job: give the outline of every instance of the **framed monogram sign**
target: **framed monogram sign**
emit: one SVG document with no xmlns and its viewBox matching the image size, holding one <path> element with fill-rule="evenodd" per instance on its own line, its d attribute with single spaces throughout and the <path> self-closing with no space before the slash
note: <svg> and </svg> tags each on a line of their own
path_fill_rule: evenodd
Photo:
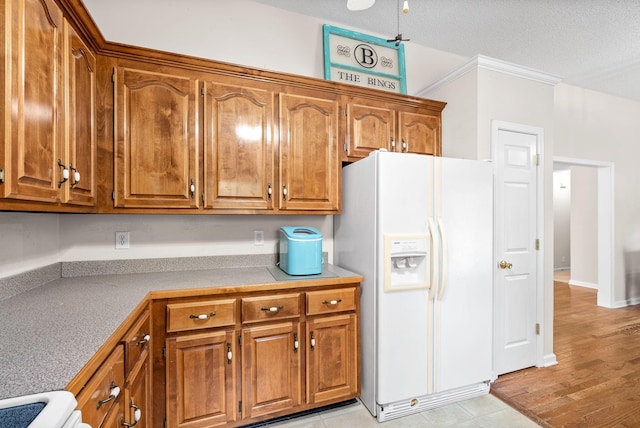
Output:
<svg viewBox="0 0 640 428">
<path fill-rule="evenodd" d="M 397 46 L 394 42 L 360 33 L 339 28 L 324 24 L 323 29 L 324 69 L 324 79 L 333 81 L 371 88 L 406 94 L 406 79 L 404 49 L 402 43 Z"/>
</svg>

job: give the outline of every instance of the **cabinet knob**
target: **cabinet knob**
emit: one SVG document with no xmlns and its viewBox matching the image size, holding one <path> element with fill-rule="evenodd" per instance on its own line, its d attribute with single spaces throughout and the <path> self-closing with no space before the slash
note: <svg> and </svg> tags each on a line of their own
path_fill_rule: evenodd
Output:
<svg viewBox="0 0 640 428">
<path fill-rule="evenodd" d="M 281 305 L 280 306 L 266 307 L 261 307 L 261 310 L 264 311 L 274 313 L 279 311 L 283 309 L 285 307 Z"/>
<path fill-rule="evenodd" d="M 267 200 L 271 200 L 272 192 L 273 192 L 272 188 L 271 183 L 267 183 Z"/>
</svg>

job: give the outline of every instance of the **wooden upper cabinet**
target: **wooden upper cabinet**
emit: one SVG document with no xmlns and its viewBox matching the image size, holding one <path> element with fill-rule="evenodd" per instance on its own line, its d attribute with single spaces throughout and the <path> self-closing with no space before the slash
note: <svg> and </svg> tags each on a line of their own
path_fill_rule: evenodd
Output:
<svg viewBox="0 0 640 428">
<path fill-rule="evenodd" d="M 439 156 L 441 152 L 441 111 L 444 106 L 436 101 L 432 109 L 420 107 L 418 103 L 412 104 L 404 104 L 399 101 L 350 97 L 345 97 L 347 109 L 347 143 L 344 148 L 347 158 L 354 160 L 365 157 L 372 151 L 382 149 L 395 152 L 404 152 L 424 154 Z"/>
<path fill-rule="evenodd" d="M 275 94 L 270 88 L 248 87 L 246 82 L 240 79 L 225 79 L 223 83 L 204 82 L 204 208 L 235 209 L 251 209 L 266 210 L 273 209 L 274 191 L 275 186 L 273 133 Z"/>
<path fill-rule="evenodd" d="M 396 130 L 396 112 L 385 103 L 379 103 L 369 100 L 365 102 L 353 99 L 347 103 L 347 138 L 348 142 L 346 150 L 348 156 L 359 157 L 367 157 L 368 153 L 375 150 L 384 149 L 391 151 L 395 151 Z"/>
<path fill-rule="evenodd" d="M 168 72 L 156 67 L 159 71 L 150 71 L 119 66 L 115 71 L 115 95 L 114 104 L 115 126 L 114 159 L 114 206 L 119 207 L 146 208 L 197 208 L 199 204 L 199 119 L 199 80 Z"/>
<path fill-rule="evenodd" d="M 339 103 L 336 96 L 332 94 L 322 94 L 327 98 L 317 95 L 287 94 L 281 93 L 279 101 L 279 136 L 279 210 L 339 211 L 341 206 L 340 189 L 340 162 L 338 148 L 338 125 Z"/>
<path fill-rule="evenodd" d="M 435 155 L 438 156 L 441 154 L 441 121 L 440 117 L 433 114 L 425 113 L 401 112 L 399 114 L 399 140 L 398 151 Z"/>
<path fill-rule="evenodd" d="M 4 22 L 3 29 L 4 47 L 4 93 L 3 122 L 4 148 L 0 166 L 5 172 L 4 184 L 0 186 L 1 197 L 46 202 L 56 202 L 60 199 L 58 183 L 63 175 L 57 161 L 65 156 L 62 149 L 63 139 L 63 14 L 53 0 L 26 0 L 22 1 L 6 1 L 2 3 Z"/>
<path fill-rule="evenodd" d="M 95 205 L 97 188 L 96 181 L 96 144 L 95 121 L 96 95 L 96 58 L 72 27 L 66 23 L 65 27 L 66 51 L 65 74 L 67 85 L 65 109 L 66 149 L 69 153 L 65 156 L 70 174 L 69 185 L 65 187 L 64 202 L 82 205 Z"/>
</svg>

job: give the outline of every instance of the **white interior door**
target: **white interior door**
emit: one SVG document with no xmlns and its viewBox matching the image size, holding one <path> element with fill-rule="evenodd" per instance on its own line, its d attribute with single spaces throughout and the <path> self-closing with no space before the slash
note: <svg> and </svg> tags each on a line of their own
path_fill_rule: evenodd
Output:
<svg viewBox="0 0 640 428">
<path fill-rule="evenodd" d="M 537 170 L 536 161 L 542 136 L 542 129 L 496 122 L 493 127 L 494 160 L 496 167 L 495 216 L 495 252 L 496 258 L 494 287 L 494 372 L 498 375 L 535 365 L 537 354 L 536 326 L 537 302 L 537 251 L 536 246 L 538 237 L 537 224 Z"/>
</svg>

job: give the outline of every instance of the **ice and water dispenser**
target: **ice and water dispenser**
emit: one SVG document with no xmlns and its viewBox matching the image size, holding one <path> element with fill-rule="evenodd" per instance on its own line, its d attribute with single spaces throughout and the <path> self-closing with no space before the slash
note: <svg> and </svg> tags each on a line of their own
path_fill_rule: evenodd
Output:
<svg viewBox="0 0 640 428">
<path fill-rule="evenodd" d="M 385 291 L 395 291 L 419 288 L 430 288 L 430 257 L 429 253 L 430 245 L 430 236 L 427 234 L 414 234 L 410 235 L 385 235 L 385 252 L 384 256 L 385 272 L 385 276 L 384 285 Z"/>
</svg>

